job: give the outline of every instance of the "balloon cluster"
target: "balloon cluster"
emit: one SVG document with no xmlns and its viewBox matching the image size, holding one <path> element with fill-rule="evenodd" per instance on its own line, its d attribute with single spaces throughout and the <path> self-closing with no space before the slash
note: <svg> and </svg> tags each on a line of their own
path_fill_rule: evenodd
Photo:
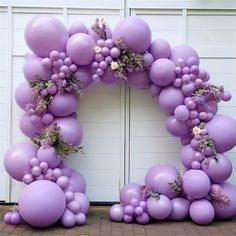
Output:
<svg viewBox="0 0 236 236">
<path fill-rule="evenodd" d="M 180 158 L 187 170 L 182 179 L 177 169 L 166 165 L 156 165 L 150 168 L 145 177 L 145 185 L 129 184 L 122 189 L 120 195 L 120 203 L 113 206 L 110 211 L 111 218 L 115 221 L 131 222 L 135 219 L 139 224 L 147 224 L 151 217 L 158 220 L 166 219 L 183 220 L 189 215 L 197 224 L 209 224 L 214 217 L 224 219 L 231 217 L 236 214 L 235 187 L 226 181 L 232 173 L 232 164 L 224 153 L 236 146 L 236 121 L 225 115 L 217 115 L 217 102 L 230 100 L 231 96 L 222 86 L 218 87 L 209 83 L 209 74 L 199 67 L 199 58 L 197 52 L 189 46 L 182 45 L 171 48 L 166 40 L 156 38 L 153 42 L 150 27 L 140 18 L 135 16 L 123 19 L 112 32 L 109 26 L 102 20 L 96 20 L 89 30 L 82 22 L 73 22 L 68 31 L 59 20 L 51 16 L 39 16 L 32 19 L 25 28 L 25 41 L 33 53 L 26 55 L 23 70 L 26 81 L 18 86 L 15 93 L 16 102 L 26 112 L 20 122 L 20 130 L 32 140 L 34 144 L 23 142 L 14 144 L 5 155 L 4 164 L 7 171 L 12 178 L 27 184 L 20 196 L 18 208 L 4 216 L 6 224 L 18 224 L 22 219 L 33 226 L 46 228 L 60 220 L 65 227 L 85 224 L 90 202 L 85 194 L 86 184 L 80 173 L 64 165 L 63 158 L 82 150 L 81 146 L 83 131 L 79 122 L 76 118 L 79 94 L 92 83 L 102 82 L 108 84 L 115 84 L 125 79 L 132 88 L 148 89 L 153 99 L 159 97 L 160 106 L 168 115 L 166 127 L 170 134 L 180 138 L 183 145 Z"/>
</svg>

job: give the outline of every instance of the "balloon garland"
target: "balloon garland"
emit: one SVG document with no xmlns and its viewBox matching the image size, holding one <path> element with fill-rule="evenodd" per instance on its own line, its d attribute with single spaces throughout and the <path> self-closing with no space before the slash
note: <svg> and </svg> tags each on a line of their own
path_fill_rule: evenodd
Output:
<svg viewBox="0 0 236 236">
<path fill-rule="evenodd" d="M 159 97 L 160 108 L 167 113 L 166 128 L 171 135 L 179 137 L 183 146 L 180 156 L 186 171 L 182 178 L 177 169 L 169 165 L 154 165 L 146 172 L 145 185 L 130 182 L 120 190 L 120 204 L 113 205 L 110 210 L 110 216 L 113 221 L 137 222 L 141 224 L 148 224 L 151 218 L 158 220 L 183 220 L 189 215 L 194 222 L 204 225 L 211 223 L 214 218 L 225 219 L 232 217 L 236 214 L 236 188 L 227 181 L 232 172 L 232 164 L 224 153 L 236 146 L 236 121 L 230 117 L 222 114 L 217 114 L 217 102 L 230 100 L 232 95 L 221 87 L 209 83 L 210 75 L 199 67 L 199 58 L 197 52 L 189 46 L 182 45 L 171 48 L 167 40 L 159 39 L 152 41 L 150 27 L 139 17 L 128 17 L 119 22 L 113 31 L 103 20 L 96 20 L 89 30 L 82 22 L 73 22 L 68 31 L 59 20 L 51 16 L 40 16 L 32 19 L 25 28 L 25 41 L 33 53 L 26 55 L 23 70 L 26 81 L 19 85 L 15 93 L 16 102 L 26 112 L 20 122 L 20 130 L 32 140 L 34 144 L 24 142 L 16 143 L 7 151 L 4 161 L 5 167 L 9 175 L 16 180 L 22 181 L 27 185 L 20 196 L 17 208 L 3 217 L 7 224 L 19 224 L 23 220 L 34 227 L 47 227 L 60 220 L 64 227 L 85 224 L 89 206 L 89 200 L 85 194 L 86 184 L 80 173 L 68 167 L 63 163 L 63 159 L 73 153 L 82 151 L 80 144 L 84 133 L 76 116 L 79 94 L 92 83 L 116 84 L 125 79 L 132 88 L 148 89 L 153 99 Z"/>
</svg>

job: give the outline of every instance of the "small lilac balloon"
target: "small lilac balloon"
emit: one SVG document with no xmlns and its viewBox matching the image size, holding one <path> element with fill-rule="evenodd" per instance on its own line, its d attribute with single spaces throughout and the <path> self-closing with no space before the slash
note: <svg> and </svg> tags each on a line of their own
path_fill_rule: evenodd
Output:
<svg viewBox="0 0 236 236">
<path fill-rule="evenodd" d="M 232 118 L 228 116 L 220 114 L 216 115 L 215 115 L 213 119 L 207 123 L 206 128 L 214 142 L 215 147 L 218 152 L 223 153 L 228 151 L 232 149 L 236 144 L 236 121 Z"/>
<path fill-rule="evenodd" d="M 127 223 L 131 223 L 133 220 L 133 216 L 129 215 L 124 215 L 124 222 Z"/>
<path fill-rule="evenodd" d="M 121 38 L 123 39 L 127 47 L 130 49 L 134 52 L 138 53 L 142 53 L 146 52 L 149 48 L 151 44 L 151 40 L 152 34 L 151 36 L 151 31 L 147 23 L 141 18 L 137 16 L 130 16 L 132 17 L 127 17 L 120 21 L 116 26 L 113 32 L 112 37 L 113 41 L 116 41 Z"/>
<path fill-rule="evenodd" d="M 70 210 L 66 209 L 61 218 L 61 222 L 64 227 L 69 228 L 73 227 L 76 223 L 76 218 L 75 216 Z"/>
<path fill-rule="evenodd" d="M 32 175 L 36 177 L 40 176 L 42 172 L 42 169 L 38 166 L 34 166 L 33 168 L 32 166 L 31 173 Z"/>
<path fill-rule="evenodd" d="M 42 119 L 42 123 L 45 125 L 49 125 L 53 122 L 54 118 L 55 117 L 51 114 L 49 113 L 45 113 L 47 114 L 43 115 Z"/>
<path fill-rule="evenodd" d="M 75 34 L 78 33 L 83 33 L 87 34 L 88 32 L 88 30 L 85 24 L 82 22 L 77 21 L 77 22 L 72 23 L 70 27 L 69 28 L 69 32 L 70 36 Z"/>
<path fill-rule="evenodd" d="M 180 89 L 178 89 L 172 86 L 169 86 L 169 87 L 162 89 L 162 90 L 159 97 L 159 102 L 161 109 L 168 113 L 169 114 L 173 114 L 175 110 L 178 106 L 183 104 L 184 102 L 184 97 Z"/>
<path fill-rule="evenodd" d="M 151 53 L 154 59 L 154 60 L 164 58 L 169 58 L 169 57 L 171 53 L 171 48 L 169 44 L 166 40 L 162 39 L 155 39 L 151 44 L 150 49 L 149 47 L 149 52 Z"/>
<path fill-rule="evenodd" d="M 181 149 L 180 158 L 181 156 L 181 160 L 184 166 L 188 169 L 192 168 L 191 167 L 191 164 L 194 160 L 194 155 L 195 151 L 191 146 L 190 144 L 189 144 L 185 146 Z"/>
<path fill-rule="evenodd" d="M 193 170 L 189 170 L 184 174 L 183 179 L 183 187 L 186 194 L 190 197 L 194 199 L 200 199 L 206 196 L 210 190 L 211 184 L 210 180 L 208 176 L 204 171 L 200 170 L 195 170 L 191 169 Z"/>
<path fill-rule="evenodd" d="M 70 191 L 66 191 L 65 194 L 66 202 L 68 203 L 74 200 L 74 193 Z"/>
<path fill-rule="evenodd" d="M 154 97 L 158 97 L 160 95 L 161 91 L 161 87 L 158 86 L 152 83 L 149 88 L 149 93 L 154 99 Z"/>
<path fill-rule="evenodd" d="M 220 194 L 218 194 L 212 202 L 213 205 L 215 210 L 215 215 L 217 219 L 228 219 L 234 217 L 236 214 L 236 187 L 230 183 L 228 182 L 223 182 L 225 183 L 221 184 L 221 190 L 222 190 Z M 223 201 L 221 200 L 225 200 L 225 202 Z"/>
<path fill-rule="evenodd" d="M 171 214 L 170 214 L 168 218 L 172 220 L 179 221 L 183 220 L 188 216 L 190 204 L 190 201 L 184 198 L 179 197 L 171 200 L 172 208 Z"/>
<path fill-rule="evenodd" d="M 84 178 L 78 171 L 74 170 L 72 170 L 69 181 L 71 186 L 73 187 L 74 192 L 78 192 L 85 193 L 86 191 L 86 182 Z"/>
<path fill-rule="evenodd" d="M 171 60 L 163 58 L 164 59 L 158 59 L 153 62 L 150 68 L 149 74 L 152 81 L 154 83 L 159 86 L 165 86 L 169 85 L 174 81 L 175 77 L 175 65 Z"/>
<path fill-rule="evenodd" d="M 36 227 L 46 227 L 52 225 L 58 221 L 61 217 L 65 209 L 65 197 L 63 192 L 58 185 L 51 181 L 45 180 L 38 180 L 26 186 L 26 188 L 21 192 L 18 204 L 20 214 L 24 220 L 29 224 Z"/>
<path fill-rule="evenodd" d="M 75 214 L 79 213 L 80 209 L 80 204 L 79 203 L 75 201 L 72 201 L 67 204 L 67 208 L 73 213 Z"/>
<path fill-rule="evenodd" d="M 142 215 L 143 213 L 143 209 L 139 206 L 135 208 L 135 215 L 138 216 Z"/>
<path fill-rule="evenodd" d="M 29 184 L 33 182 L 34 180 L 34 178 L 32 174 L 28 173 L 24 175 L 22 180 L 24 183 L 28 185 Z"/>
<path fill-rule="evenodd" d="M 79 66 L 75 74 L 74 75 L 79 81 L 80 88 L 83 89 L 87 88 L 92 82 L 92 77 L 90 68 L 87 66 Z"/>
<path fill-rule="evenodd" d="M 112 220 L 118 222 L 122 221 L 124 217 L 124 212 L 123 208 L 120 204 L 116 204 L 112 206 L 109 211 L 109 214 Z"/>
<path fill-rule="evenodd" d="M 65 51 L 65 49 L 66 43 L 69 37 L 68 31 L 59 19 L 55 17 L 47 15 L 43 15 L 41 16 L 37 16 L 30 20 L 26 26 L 25 31 L 25 40 L 28 46 L 33 52 L 39 56 L 44 57 L 49 56 L 49 54 L 52 50 L 56 50 L 60 52 Z"/>
<path fill-rule="evenodd" d="M 74 200 L 78 203 L 79 203 L 81 208 L 80 207 L 80 212 L 85 213 L 83 214 L 87 215 L 89 210 L 90 204 L 89 198 L 84 194 L 80 192 L 75 192 L 74 196 Z"/>
<path fill-rule="evenodd" d="M 32 97 L 33 91 L 28 82 L 26 81 L 25 81 L 18 85 L 18 86 L 15 91 L 15 99 L 17 103 L 23 110 L 25 109 L 27 104 L 34 104 L 35 102 Z"/>
<path fill-rule="evenodd" d="M 7 212 L 4 216 L 4 222 L 7 224 L 11 224 L 10 218 L 12 214 L 12 212 Z"/>
<path fill-rule="evenodd" d="M 186 123 L 186 122 L 179 121 L 174 117 L 176 116 L 171 116 L 167 119 L 166 124 L 166 128 L 169 133 L 174 136 L 179 137 L 183 137 L 188 135 L 190 131 L 190 130 L 187 124 Z"/>
<path fill-rule="evenodd" d="M 124 207 L 124 213 L 128 215 L 133 215 L 135 210 L 133 206 L 129 205 L 128 205 Z"/>
<path fill-rule="evenodd" d="M 177 120 L 182 121 L 186 121 L 189 117 L 190 112 L 189 112 L 188 108 L 184 105 L 180 105 L 177 107 L 176 108 L 174 112 L 174 114 Z"/>
<path fill-rule="evenodd" d="M 150 216 L 147 214 L 149 213 L 143 212 L 143 214 L 138 216 L 136 216 L 136 219 L 137 223 L 144 225 L 148 224 L 150 221 Z"/>
<path fill-rule="evenodd" d="M 113 74 L 115 73 L 109 66 L 105 71 L 101 78 L 101 81 L 106 84 L 118 84 L 120 81 L 120 79 Z"/>
<path fill-rule="evenodd" d="M 140 201 L 142 200 L 141 189 L 141 185 L 136 183 L 131 183 L 126 185 L 121 189 L 120 194 L 120 202 L 125 205 L 130 205 L 132 199 L 138 199 L 136 200 Z"/>
<path fill-rule="evenodd" d="M 61 176 L 57 179 L 56 183 L 63 189 L 66 189 L 69 185 L 69 177 L 65 176 Z"/>
<path fill-rule="evenodd" d="M 42 131 L 42 130 L 44 127 L 41 121 L 39 123 L 35 124 L 34 125 L 31 121 L 31 117 L 27 114 L 26 114 L 22 116 L 20 123 L 20 130 L 27 136 L 31 138 L 32 137 L 36 135 L 39 135 Z"/>
<path fill-rule="evenodd" d="M 143 56 L 143 61 L 142 62 L 145 67 L 149 67 L 153 62 L 154 61 L 153 57 L 151 53 L 145 53 Z"/>
<path fill-rule="evenodd" d="M 66 51 L 68 56 L 72 59 L 75 64 L 80 65 L 86 65 L 90 64 L 93 61 L 95 53 L 94 47 L 95 49 L 95 43 L 93 39 L 88 35 L 84 33 L 78 33 L 73 35 L 69 38 L 69 39 L 66 46 Z"/>
<path fill-rule="evenodd" d="M 79 225 L 84 225 L 86 222 L 86 215 L 82 213 L 78 213 L 76 216 L 76 224 Z"/>
<path fill-rule="evenodd" d="M 51 146 L 41 146 L 38 150 L 37 155 L 38 159 L 42 162 L 46 162 L 47 163 L 49 168 L 54 168 L 58 167 L 61 161 L 55 148 Z"/>
<path fill-rule="evenodd" d="M 20 142 L 12 145 L 8 150 L 4 157 L 4 166 L 9 175 L 16 180 L 21 181 L 25 173 L 29 173 L 31 169 L 30 162 L 31 159 L 36 156 L 37 151 L 37 147 L 35 145 L 28 143 L 24 142 Z"/>
<path fill-rule="evenodd" d="M 49 110 L 54 116 L 61 117 L 65 117 L 71 114 L 76 111 L 78 104 L 78 98 L 74 95 L 70 93 L 56 93 L 58 94 L 54 95 L 49 105 Z"/>
<path fill-rule="evenodd" d="M 11 224 L 15 225 L 19 225 L 21 223 L 22 219 L 19 212 L 17 211 L 14 212 L 13 211 L 10 217 L 10 220 Z"/>
<path fill-rule="evenodd" d="M 170 58 L 174 63 L 177 63 L 180 58 L 184 60 L 184 61 L 188 61 L 186 60 L 191 57 L 195 57 L 196 59 L 195 65 L 199 65 L 199 57 L 196 51 L 191 47 L 187 45 L 179 45 L 172 48 Z"/>
<path fill-rule="evenodd" d="M 211 203 L 207 200 L 206 199 L 202 199 L 200 200 L 196 200 L 191 203 L 189 213 L 192 220 L 196 223 L 201 225 L 205 225 L 209 224 L 213 221 L 215 214 L 214 208 Z"/>
<path fill-rule="evenodd" d="M 190 144 L 190 143 L 192 139 L 192 135 L 190 134 L 191 135 L 185 136 L 180 138 L 180 141 L 183 146 Z"/>
<path fill-rule="evenodd" d="M 208 175 L 212 182 L 217 183 L 222 183 L 228 179 L 231 176 L 233 168 L 232 165 L 231 161 L 224 155 L 222 154 L 217 154 L 216 158 L 209 158 L 205 159 L 202 163 L 202 168 L 204 172 Z"/>
<path fill-rule="evenodd" d="M 175 190 L 172 186 L 172 184 L 178 183 L 180 188 L 182 182 L 180 174 L 178 170 L 174 167 L 170 165 L 163 165 L 157 164 L 153 166 L 147 171 L 147 172 L 145 176 L 145 183 L 146 185 L 151 187 L 153 190 L 165 195 L 166 196 L 170 199 L 177 197 L 179 194 L 179 192 Z"/>
<path fill-rule="evenodd" d="M 58 118 L 54 120 L 53 124 L 57 123 L 56 124 L 60 127 L 60 134 L 63 140 L 68 143 L 74 145 L 80 145 L 83 135 L 83 131 L 79 121 L 74 118 L 70 117 L 66 117 L 64 118 Z"/>
<path fill-rule="evenodd" d="M 134 88 L 143 89 L 148 88 L 150 83 L 151 82 L 147 71 L 145 69 L 144 71 L 138 72 L 133 72 L 128 75 L 128 82 L 129 86 Z"/>
<path fill-rule="evenodd" d="M 171 213 L 172 209 L 172 205 L 170 200 L 164 195 L 160 195 L 159 200 L 158 198 L 154 198 L 150 197 L 147 201 L 147 211 L 149 215 L 155 219 L 160 220 L 166 219 Z"/>
</svg>

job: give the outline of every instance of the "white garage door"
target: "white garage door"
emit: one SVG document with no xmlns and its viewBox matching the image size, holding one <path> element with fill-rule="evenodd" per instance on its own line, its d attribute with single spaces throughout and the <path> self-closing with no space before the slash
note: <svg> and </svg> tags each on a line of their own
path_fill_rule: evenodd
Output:
<svg viewBox="0 0 236 236">
<path fill-rule="evenodd" d="M 153 1 L 129 0 L 125 2 L 121 0 L 93 1 L 60 1 L 44 0 L 38 3 L 26 0 L 20 2 L 15 0 L 7 1 L 3 0 L 0 9 L 0 47 L 1 51 L 0 64 L 0 91 L 1 97 L 0 104 L 1 108 L 0 119 L 0 173 L 2 177 L 0 181 L 0 200 L 16 201 L 23 185 L 15 181 L 10 181 L 3 168 L 2 159 L 7 146 L 11 144 L 25 139 L 18 128 L 19 120 L 22 113 L 15 103 L 14 98 L 14 91 L 17 85 L 23 80 L 22 67 L 24 53 L 28 50 L 23 39 L 23 33 L 26 22 L 34 15 L 44 13 L 53 14 L 69 25 L 76 20 L 84 21 L 89 27 L 96 17 L 103 17 L 112 27 L 125 15 L 141 15 L 149 24 L 153 33 L 153 38 L 165 38 L 173 45 L 184 43 L 188 43 L 196 48 L 200 52 L 202 66 L 206 68 L 212 75 L 212 81 L 218 84 L 225 84 L 225 87 L 231 90 L 234 96 L 231 102 L 221 106 L 220 110 L 236 118 L 236 10 L 235 1 L 203 1 Z M 85 154 L 81 155 L 74 155 L 67 163 L 78 170 L 85 176 L 88 186 L 88 195 L 92 201 L 106 202 L 117 201 L 119 189 L 124 183 L 136 181 L 142 183 L 147 168 L 156 163 L 167 163 L 175 165 L 180 169 L 179 153 L 180 147 L 178 140 L 169 136 L 164 125 L 165 116 L 158 106 L 158 102 L 151 99 L 147 92 L 148 91 L 129 89 L 123 84 L 119 86 L 94 85 L 81 97 L 78 112 L 78 117 L 84 129 L 84 136 L 83 143 Z M 235 150 L 229 154 L 235 166 Z M 231 178 L 236 184 L 236 177 Z"/>
</svg>

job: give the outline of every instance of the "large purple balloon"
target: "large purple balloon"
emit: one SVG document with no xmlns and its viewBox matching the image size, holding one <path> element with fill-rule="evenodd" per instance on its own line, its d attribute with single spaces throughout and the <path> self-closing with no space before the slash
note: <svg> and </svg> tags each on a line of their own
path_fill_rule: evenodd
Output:
<svg viewBox="0 0 236 236">
<path fill-rule="evenodd" d="M 166 128 L 169 133 L 174 136 L 179 137 L 183 137 L 188 135 L 190 131 L 188 125 L 184 122 L 176 120 L 175 116 L 171 116 L 167 119 L 166 124 Z"/>
<path fill-rule="evenodd" d="M 194 222 L 201 225 L 205 225 L 209 224 L 213 221 L 215 214 L 214 208 L 211 203 L 207 200 L 206 199 L 202 199 L 200 200 L 196 200 L 192 202 L 190 208 L 189 212 L 191 217 Z"/>
<path fill-rule="evenodd" d="M 78 192 L 85 193 L 86 191 L 86 182 L 83 176 L 77 171 L 72 169 L 72 170 L 69 181 L 70 185 L 72 188 L 73 192 Z"/>
<path fill-rule="evenodd" d="M 52 50 L 56 50 L 60 52 L 66 51 L 65 50 L 66 43 L 69 37 L 68 31 L 59 19 L 55 17 L 47 15 L 42 15 L 44 16 L 37 16 L 30 20 L 25 29 L 25 40 L 29 48 L 36 54 L 41 57 L 45 57 L 49 55 Z"/>
<path fill-rule="evenodd" d="M 232 149 L 236 144 L 236 121 L 232 118 L 228 116 L 220 114 L 214 116 L 214 117 L 211 121 L 207 123 L 206 128 L 214 142 L 214 144 L 218 152 L 223 153 L 228 151 Z"/>
<path fill-rule="evenodd" d="M 195 57 L 196 58 L 197 66 L 199 63 L 199 57 L 196 51 L 191 47 L 187 45 L 179 45 L 172 48 L 170 59 L 175 63 L 177 63 L 178 59 L 184 59 L 182 60 L 187 61 L 187 59 L 191 57 Z"/>
<path fill-rule="evenodd" d="M 95 53 L 94 47 L 95 49 L 95 43 L 93 39 L 88 35 L 84 33 L 78 33 L 73 35 L 69 38 L 69 39 L 66 46 L 66 51 L 68 55 L 73 61 L 75 63 L 78 65 L 86 65 L 90 64 L 93 61 Z"/>
<path fill-rule="evenodd" d="M 15 99 L 17 103 L 23 110 L 25 109 L 27 104 L 33 104 L 35 103 L 32 97 L 33 90 L 32 89 L 27 81 L 25 81 L 18 85 L 18 86 L 15 91 Z"/>
<path fill-rule="evenodd" d="M 202 168 L 210 178 L 212 182 L 217 183 L 222 183 L 228 179 L 231 176 L 233 167 L 231 162 L 227 157 L 222 154 L 217 154 L 217 159 L 213 158 L 209 158 L 205 159 L 202 163 Z"/>
<path fill-rule="evenodd" d="M 126 185 L 121 189 L 120 194 L 120 202 L 125 205 L 130 205 L 132 199 L 138 199 L 136 200 L 141 201 L 142 199 L 141 189 L 141 185 L 136 183 L 131 183 Z"/>
<path fill-rule="evenodd" d="M 170 214 L 168 218 L 172 220 L 181 221 L 179 220 L 184 220 L 188 215 L 189 211 L 190 203 L 187 199 L 179 197 L 171 200 L 172 208 L 171 214 Z"/>
<path fill-rule="evenodd" d="M 174 86 L 169 86 L 169 87 L 162 89 L 162 90 L 159 97 L 159 102 L 161 109 L 168 113 L 169 114 L 173 114 L 177 106 L 182 105 L 184 102 L 184 96 L 181 91 L 182 90 L 172 87 Z"/>
<path fill-rule="evenodd" d="M 218 200 L 213 200 L 212 203 L 214 207 L 217 220 L 218 219 L 228 219 L 236 215 L 236 187 L 228 182 L 223 182 L 225 183 L 221 184 L 221 188 L 225 199 L 225 196 L 229 201 L 228 203 L 224 204 L 223 205 L 221 201 L 217 201 L 220 200 L 222 200 L 222 197 L 221 199 L 219 198 Z"/>
<path fill-rule="evenodd" d="M 81 208 L 80 207 L 80 212 L 85 213 L 83 214 L 87 215 L 89 210 L 90 204 L 90 202 L 88 198 L 85 194 L 80 192 L 76 192 L 74 195 L 74 200 L 79 203 Z"/>
<path fill-rule="evenodd" d="M 191 167 L 191 165 L 194 160 L 194 156 L 195 150 L 194 151 L 190 144 L 189 144 L 185 146 L 184 146 L 181 151 L 180 155 L 183 165 L 188 169 L 192 168 Z"/>
<path fill-rule="evenodd" d="M 110 216 L 113 221 L 117 221 L 118 222 L 123 220 L 124 216 L 124 212 L 123 208 L 120 204 L 116 204 L 114 205 L 110 208 L 109 213 Z"/>
<path fill-rule="evenodd" d="M 92 82 L 91 70 L 90 70 L 89 66 L 80 66 L 79 68 L 78 66 L 77 72 L 73 75 L 79 80 L 80 88 L 83 89 L 87 88 Z"/>
<path fill-rule="evenodd" d="M 45 80 L 49 80 L 51 76 L 52 72 L 48 69 L 42 65 L 42 58 L 36 56 L 36 55 L 32 55 L 28 57 L 27 58 L 23 66 L 23 70 L 25 78 L 29 81 L 32 80 L 40 79 Z"/>
<path fill-rule="evenodd" d="M 114 30 L 112 35 L 112 39 L 115 41 L 121 38 L 123 39 L 128 48 L 132 50 L 133 52 L 142 53 L 146 52 L 150 46 L 151 42 L 151 31 L 147 23 L 141 18 L 136 16 L 131 16 L 133 17 L 127 17 L 117 24 Z"/>
<path fill-rule="evenodd" d="M 154 59 L 154 60 L 162 58 L 169 58 L 169 57 L 171 53 L 171 49 L 169 44 L 166 40 L 162 39 L 155 39 L 151 44 L 149 51 L 152 55 Z"/>
<path fill-rule="evenodd" d="M 70 117 L 65 117 L 67 118 L 58 118 L 54 120 L 54 124 L 55 122 L 60 128 L 60 133 L 64 141 L 70 144 L 77 145 L 78 145 L 81 143 L 83 135 L 83 131 L 79 121 L 74 118 Z"/>
<path fill-rule="evenodd" d="M 27 114 L 26 114 L 22 116 L 20 123 L 20 128 L 23 133 L 27 136 L 31 138 L 32 137 L 41 133 L 43 128 L 44 128 L 44 127 L 41 121 L 38 122 L 40 123 L 35 124 L 31 122 L 31 117 Z"/>
<path fill-rule="evenodd" d="M 175 65 L 171 60 L 164 58 L 163 59 L 159 59 L 153 62 L 153 63 L 151 66 L 149 74 L 152 81 L 154 83 L 159 86 L 166 86 L 171 84 L 175 78 Z"/>
<path fill-rule="evenodd" d="M 78 105 L 78 98 L 74 95 L 70 93 L 57 93 L 57 94 L 53 96 L 53 98 L 50 103 L 48 109 L 49 107 L 49 111 L 54 115 L 58 117 L 64 117 L 69 115 L 76 111 L 76 109 Z"/>
<path fill-rule="evenodd" d="M 148 88 L 150 83 L 151 82 L 147 71 L 145 70 L 146 71 L 136 72 L 130 73 L 128 76 L 128 83 L 130 87 L 137 88 L 141 89 Z"/>
<path fill-rule="evenodd" d="M 30 159 L 31 159 L 36 156 L 37 151 L 37 147 L 35 145 L 28 143 L 24 142 L 20 142 L 14 144 L 10 147 L 5 155 L 4 160 L 4 165 L 6 170 L 10 176 L 16 180 L 21 181 L 22 181 L 22 179 L 25 174 L 30 172 L 31 168 L 30 163 Z"/>
<path fill-rule="evenodd" d="M 208 193 L 210 191 L 211 183 L 209 178 L 205 172 L 201 170 L 195 170 L 191 169 L 193 170 L 189 170 L 184 174 L 183 179 L 183 187 L 186 194 L 190 197 L 194 199 L 199 199 L 205 197 Z"/>
<path fill-rule="evenodd" d="M 175 167 L 168 165 L 159 165 L 159 164 L 152 166 L 147 172 L 145 178 L 145 184 L 150 187 L 154 190 L 166 196 L 170 199 L 171 199 L 178 196 L 180 192 L 176 192 L 171 185 L 171 184 L 175 184 L 175 182 L 179 183 L 181 188 L 181 186 L 182 180 L 179 172 Z"/>
<path fill-rule="evenodd" d="M 63 213 L 65 209 L 66 205 L 64 193 L 58 185 L 51 181 L 45 180 L 38 180 L 28 185 L 23 191 L 20 196 L 18 204 L 19 211 L 23 219 L 29 224 L 36 227 L 46 227 L 51 225 L 55 223 L 59 220 Z"/>
<path fill-rule="evenodd" d="M 159 199 L 150 197 L 147 201 L 147 211 L 151 217 L 155 218 L 153 219 L 161 220 L 165 219 L 171 214 L 172 206 L 171 201 L 164 195 L 160 195 L 160 197 Z"/>
</svg>

